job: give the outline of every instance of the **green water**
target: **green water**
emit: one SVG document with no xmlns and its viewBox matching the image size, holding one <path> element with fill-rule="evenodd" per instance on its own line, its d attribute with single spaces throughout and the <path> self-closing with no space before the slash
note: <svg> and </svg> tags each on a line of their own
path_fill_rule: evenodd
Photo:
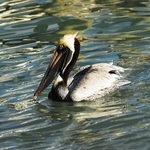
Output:
<svg viewBox="0 0 150 150">
<path fill-rule="evenodd" d="M 113 0 L 93 0 L 89 1 L 83 0 L 72 1 L 28 0 L 11 0 L 7 1 L 1 0 L 0 7 L 0 123 L 0 149 L 21 149 L 25 150 L 40 149 L 75 150 L 73 149 L 100 150 L 124 150 L 133 149 L 140 150 L 149 150 L 150 132 L 150 63 L 150 2 L 147 0 L 143 1 L 139 0 L 133 1 L 123 0 L 125 1 Z M 51 59 L 58 40 L 65 34 L 78 32 L 81 43 L 81 50 L 79 58 L 74 69 L 78 68 L 85 65 L 103 62 L 112 62 L 123 67 L 132 69 L 125 75 L 132 83 L 117 90 L 105 97 L 93 102 L 71 103 L 61 103 L 48 100 L 47 95 L 50 90 L 51 85 L 39 96 L 37 101 L 33 100 L 33 95 Z"/>
</svg>

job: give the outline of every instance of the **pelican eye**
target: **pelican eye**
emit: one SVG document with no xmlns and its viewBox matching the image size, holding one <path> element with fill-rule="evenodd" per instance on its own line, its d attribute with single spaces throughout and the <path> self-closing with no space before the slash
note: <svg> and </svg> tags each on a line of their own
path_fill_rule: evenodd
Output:
<svg viewBox="0 0 150 150">
<path fill-rule="evenodd" d="M 60 44 L 57 48 L 57 52 L 60 53 L 65 53 L 66 51 L 66 46 L 65 46 L 62 44 Z"/>
</svg>

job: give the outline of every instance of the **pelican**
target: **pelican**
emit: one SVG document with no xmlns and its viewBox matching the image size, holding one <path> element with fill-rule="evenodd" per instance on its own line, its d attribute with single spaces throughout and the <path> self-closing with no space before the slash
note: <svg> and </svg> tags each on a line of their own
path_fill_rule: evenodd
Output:
<svg viewBox="0 0 150 150">
<path fill-rule="evenodd" d="M 51 82 L 56 78 L 48 95 L 48 98 L 57 101 L 79 101 L 88 100 L 88 101 L 97 99 L 104 96 L 115 89 L 119 87 L 130 83 L 130 81 L 122 79 L 122 77 L 120 73 L 125 71 L 127 69 L 121 68 L 123 67 L 113 65 L 113 63 L 99 63 L 82 67 L 73 75 L 70 78 L 69 75 L 78 58 L 80 49 L 80 43 L 78 37 L 77 39 L 77 34 L 68 34 L 63 36 L 63 37 L 59 42 L 53 57 L 43 77 L 39 86 L 34 95 L 35 100 L 43 90 L 48 87 Z"/>
</svg>

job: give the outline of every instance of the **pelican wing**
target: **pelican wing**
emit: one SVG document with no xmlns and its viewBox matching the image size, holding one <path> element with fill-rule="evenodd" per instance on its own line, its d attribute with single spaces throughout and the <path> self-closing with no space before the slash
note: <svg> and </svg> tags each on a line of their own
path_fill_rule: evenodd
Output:
<svg viewBox="0 0 150 150">
<path fill-rule="evenodd" d="M 103 96 L 105 95 L 113 89 L 114 89 L 119 86 L 130 83 L 126 80 L 117 80 L 120 79 L 122 77 L 120 73 L 120 72 L 124 72 L 124 70 L 122 67 L 116 66 L 111 63 L 108 64 L 104 63 L 99 63 L 101 64 L 96 64 L 83 67 L 74 75 L 71 77 L 71 81 L 69 85 L 69 92 L 70 98 L 74 101 L 80 101 L 86 99 L 92 100 Z"/>
</svg>

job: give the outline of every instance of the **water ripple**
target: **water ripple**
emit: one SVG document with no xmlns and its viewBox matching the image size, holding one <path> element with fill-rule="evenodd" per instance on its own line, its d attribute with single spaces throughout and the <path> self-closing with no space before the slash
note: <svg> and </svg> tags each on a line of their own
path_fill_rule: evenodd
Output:
<svg viewBox="0 0 150 150">
<path fill-rule="evenodd" d="M 7 2 L 2 1 L 0 5 L 0 29 L 1 31 L 0 44 L 0 123 L 1 121 L 0 140 L 2 149 L 88 149 L 149 149 L 150 107 L 149 81 L 150 77 L 150 63 L 149 24 L 149 2 L 134 1 L 132 2 L 112 0 L 114 1 L 73 1 L 51 1 L 47 0 L 41 1 L 29 1 L 31 0 L 19 1 L 11 0 Z M 125 74 L 132 83 L 115 91 L 109 95 L 97 101 L 92 102 L 72 103 L 61 103 L 48 100 L 47 95 L 51 86 L 42 93 L 37 101 L 33 100 L 33 95 L 52 57 L 57 41 L 63 34 L 70 33 L 75 33 L 79 32 L 81 44 L 81 52 L 77 63 L 73 71 L 81 66 L 101 62 L 113 62 L 126 68 L 133 68 Z"/>
</svg>

